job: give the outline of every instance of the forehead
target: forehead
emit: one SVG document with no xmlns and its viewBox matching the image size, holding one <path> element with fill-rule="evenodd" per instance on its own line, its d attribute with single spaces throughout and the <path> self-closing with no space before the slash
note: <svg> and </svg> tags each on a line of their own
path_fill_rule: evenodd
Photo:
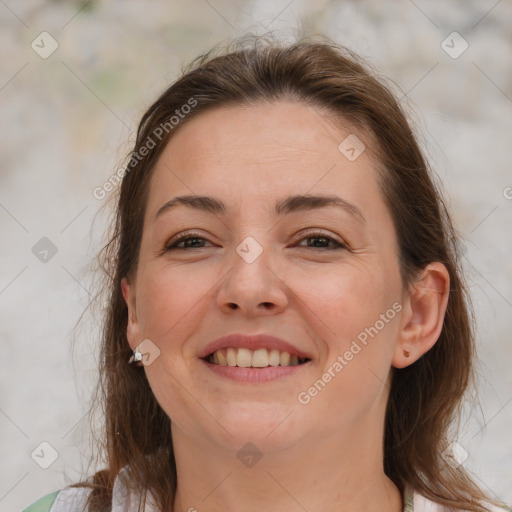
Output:
<svg viewBox="0 0 512 512">
<path fill-rule="evenodd" d="M 367 147 L 369 138 L 348 123 L 321 109 L 296 102 L 274 102 L 240 106 L 219 107 L 199 114 L 179 127 L 168 143 L 156 164 L 151 182 L 148 210 L 155 212 L 172 194 L 215 193 L 239 202 L 245 199 L 274 197 L 294 193 L 342 193 L 355 201 L 362 191 L 367 195 L 378 194 L 374 160 L 366 149 L 353 161 L 340 148 L 340 144 L 355 137 Z"/>
</svg>

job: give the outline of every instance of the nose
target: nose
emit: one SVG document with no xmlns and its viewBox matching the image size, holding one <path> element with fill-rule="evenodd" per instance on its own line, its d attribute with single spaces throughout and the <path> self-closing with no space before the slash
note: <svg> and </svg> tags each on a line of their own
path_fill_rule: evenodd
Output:
<svg viewBox="0 0 512 512">
<path fill-rule="evenodd" d="M 218 307 L 224 312 L 231 314 L 235 311 L 246 316 L 252 316 L 273 315 L 283 311 L 288 303 L 289 290 L 283 278 L 273 267 L 277 267 L 272 261 L 272 249 L 261 247 L 262 251 L 255 259 L 245 257 L 244 252 L 234 252 L 232 267 L 227 273 L 221 284 L 217 294 Z"/>
</svg>

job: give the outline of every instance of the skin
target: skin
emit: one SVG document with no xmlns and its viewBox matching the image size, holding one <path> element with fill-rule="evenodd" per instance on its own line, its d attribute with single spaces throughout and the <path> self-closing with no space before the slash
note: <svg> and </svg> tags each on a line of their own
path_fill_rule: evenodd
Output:
<svg viewBox="0 0 512 512">
<path fill-rule="evenodd" d="M 410 365 L 433 346 L 439 337 L 448 298 L 449 276 L 441 263 L 430 264 L 412 285 L 405 285 L 400 278 L 395 228 L 376 179 L 376 163 L 368 150 L 351 162 L 337 149 L 340 142 L 353 132 L 368 146 L 369 139 L 346 123 L 303 104 L 284 101 L 250 106 L 224 107 L 205 112 L 179 127 L 159 159 L 151 181 L 136 277 L 121 283 L 129 311 L 127 337 L 132 350 L 147 337 L 160 349 L 160 356 L 144 369 L 156 398 L 171 419 L 178 478 L 174 511 L 288 511 L 402 511 L 403 503 L 398 489 L 383 472 L 383 427 L 392 369 Z M 232 333 L 268 333 L 286 340 L 312 355 L 312 363 L 292 376 L 265 383 L 239 383 L 217 376 L 198 359 L 198 351 L 215 338 Z M 297 396 L 319 379 L 365 328 L 372 326 L 397 302 L 402 308 L 307 405 L 299 402 Z M 337 195 L 358 207 L 366 221 L 333 206 L 275 216 L 274 203 L 294 194 Z M 214 214 L 179 206 L 154 220 L 157 210 L 172 198 L 186 193 L 218 197 L 227 205 L 228 215 Z M 187 249 L 163 252 L 173 237 L 186 229 L 193 229 L 201 239 Z M 253 263 L 247 263 L 235 250 L 248 235 L 254 238 L 264 251 Z M 257 463 L 247 468 L 236 454 L 249 441 L 263 454 Z M 347 245 L 341 249 L 319 237 L 328 236 Z M 308 241 L 321 245 L 308 247 Z"/>
</svg>

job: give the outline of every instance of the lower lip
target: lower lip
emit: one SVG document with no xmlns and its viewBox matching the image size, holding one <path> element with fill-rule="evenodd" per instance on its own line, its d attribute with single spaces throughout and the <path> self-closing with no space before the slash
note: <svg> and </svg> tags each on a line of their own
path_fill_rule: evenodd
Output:
<svg viewBox="0 0 512 512">
<path fill-rule="evenodd" d="M 282 367 L 280 366 L 269 366 L 264 368 L 260 368 L 223 366 L 211 363 L 203 359 L 200 360 L 211 370 L 220 376 L 225 377 L 234 381 L 243 382 L 251 382 L 255 383 L 260 382 L 264 382 L 276 380 L 280 378 L 292 375 L 304 368 L 308 366 L 311 361 L 299 365 Z"/>
</svg>

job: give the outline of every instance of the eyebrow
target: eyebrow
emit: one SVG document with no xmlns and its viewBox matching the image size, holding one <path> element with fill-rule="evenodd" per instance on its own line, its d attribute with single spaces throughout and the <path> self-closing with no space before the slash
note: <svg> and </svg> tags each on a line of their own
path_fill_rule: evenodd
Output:
<svg viewBox="0 0 512 512">
<path fill-rule="evenodd" d="M 360 209 L 355 205 L 336 195 L 292 195 L 276 203 L 275 208 L 276 215 L 281 216 L 299 211 L 304 211 L 333 206 L 339 207 L 351 215 L 366 223 L 366 221 Z M 164 213 L 180 205 L 206 212 L 219 215 L 226 214 L 227 209 L 224 203 L 215 197 L 196 195 L 185 195 L 173 198 L 160 207 L 155 216 L 154 221 Z"/>
</svg>

